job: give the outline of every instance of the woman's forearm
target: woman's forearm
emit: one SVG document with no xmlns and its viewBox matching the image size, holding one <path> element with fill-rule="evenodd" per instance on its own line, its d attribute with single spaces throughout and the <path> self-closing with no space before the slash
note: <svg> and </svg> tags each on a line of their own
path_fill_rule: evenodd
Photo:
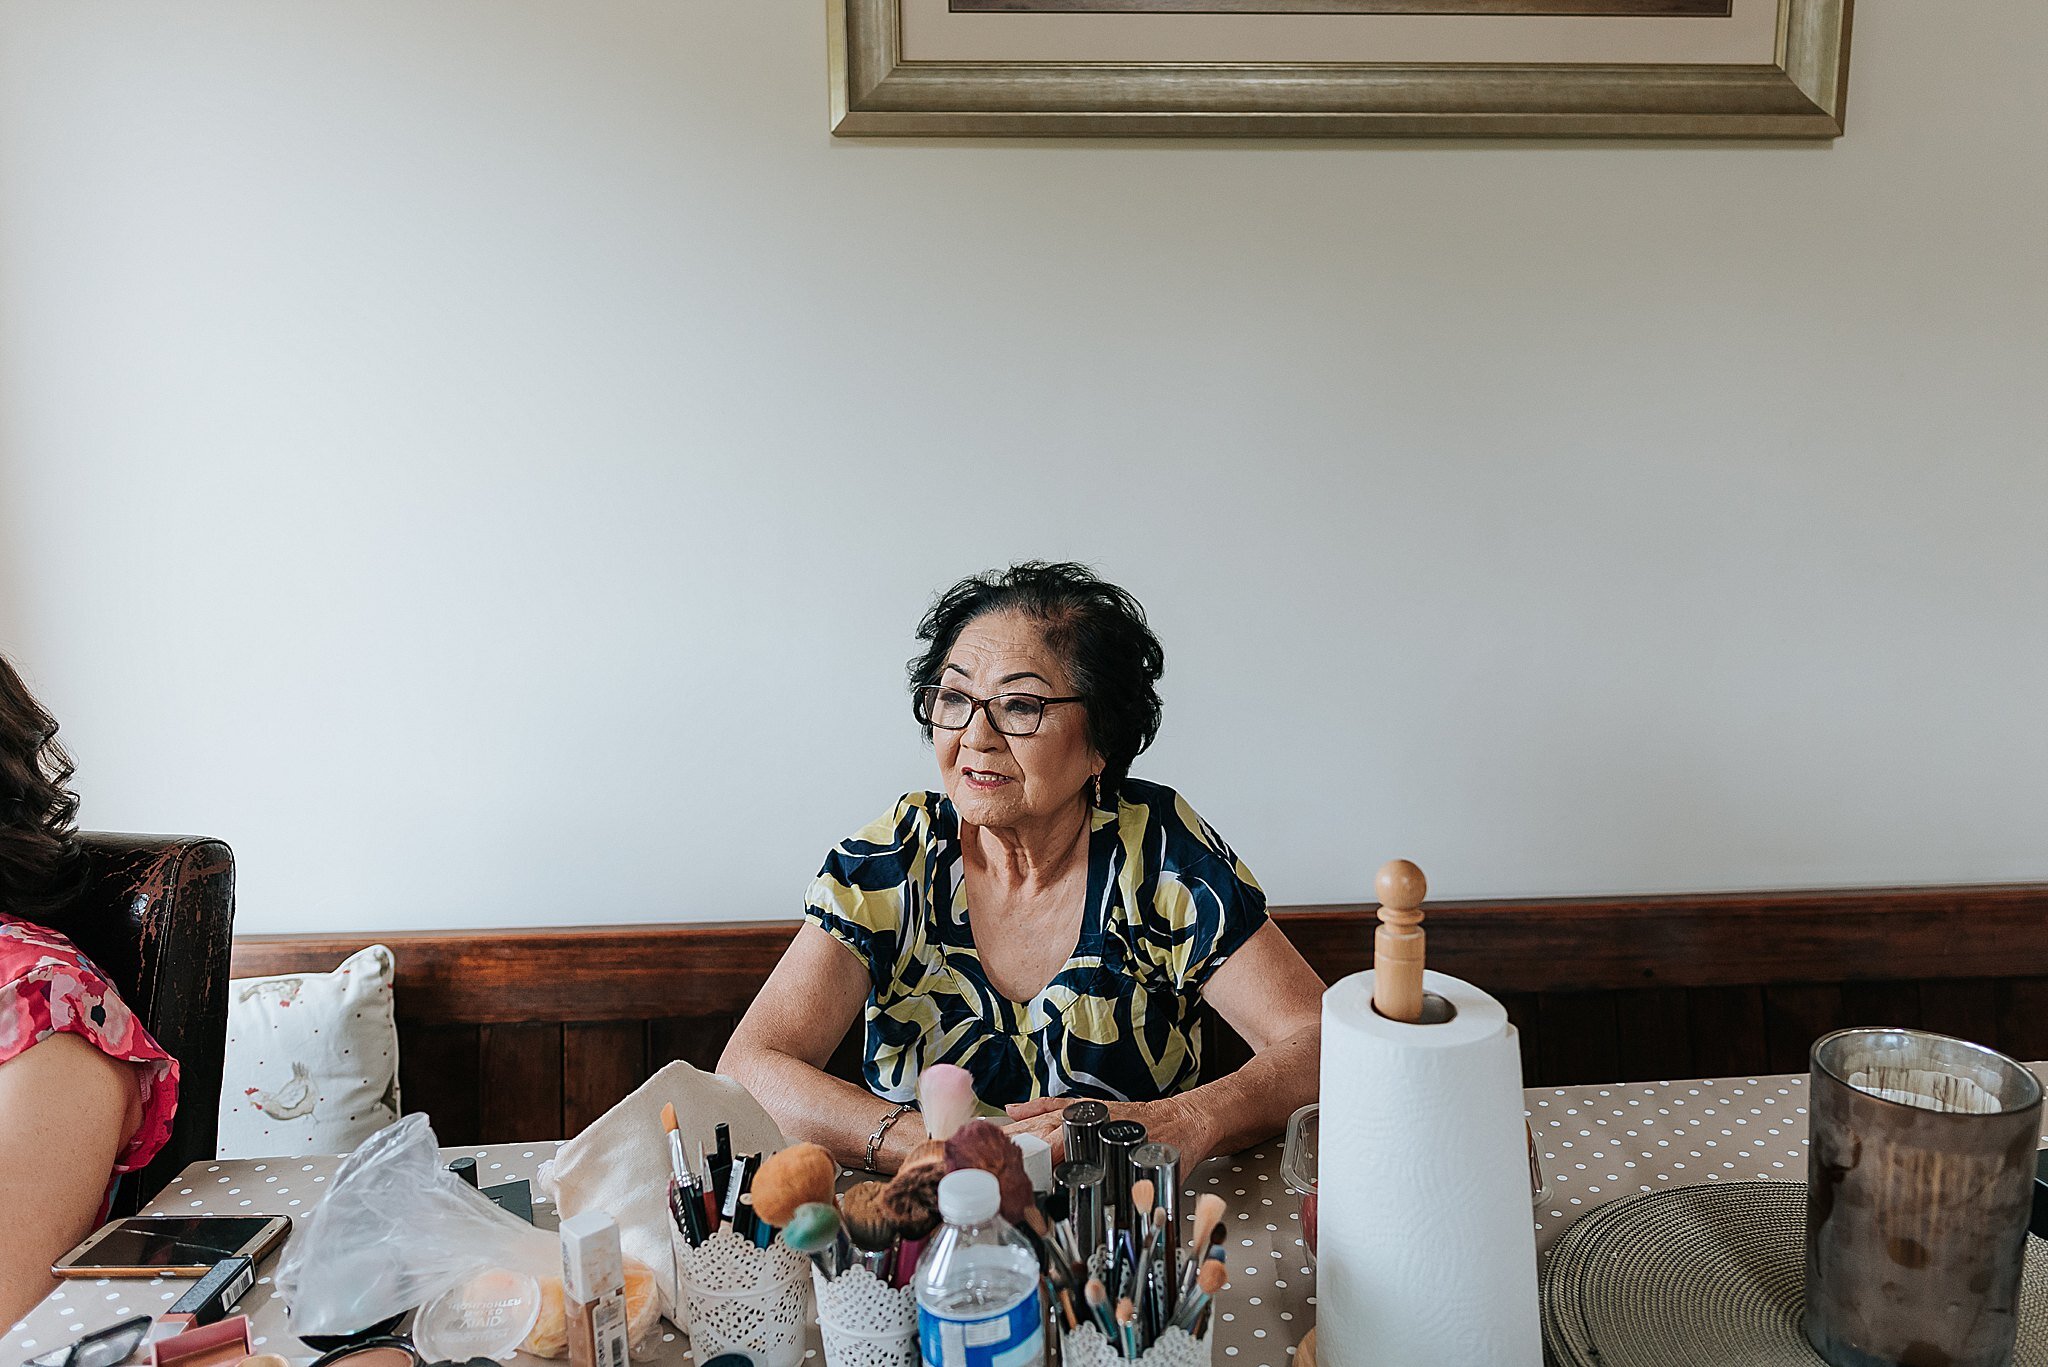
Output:
<svg viewBox="0 0 2048 1367">
<path fill-rule="evenodd" d="M 1208 1154 L 1233 1153 L 1280 1134 L 1293 1110 L 1317 1100 L 1319 1085 L 1321 1020 L 1313 1020 L 1231 1073 L 1180 1095 L 1173 1100 L 1187 1108 L 1191 1118 L 1208 1140 Z"/>
<path fill-rule="evenodd" d="M 869 1139 L 878 1124 L 896 1110 L 896 1104 L 879 1099 L 862 1087 L 831 1076 L 804 1061 L 772 1049 L 729 1046 L 719 1065 L 719 1071 L 737 1080 L 762 1104 L 789 1140 L 821 1144 L 845 1167 L 860 1170 L 865 1164 Z M 920 1113 L 912 1109 L 891 1122 L 878 1151 L 874 1167 L 881 1172 L 892 1172 L 926 1135 Z"/>
</svg>

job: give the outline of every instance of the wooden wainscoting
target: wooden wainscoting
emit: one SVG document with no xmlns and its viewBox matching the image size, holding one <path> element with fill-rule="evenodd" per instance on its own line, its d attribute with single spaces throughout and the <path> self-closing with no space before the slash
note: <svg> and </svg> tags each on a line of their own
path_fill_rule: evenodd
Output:
<svg viewBox="0 0 2048 1367">
<path fill-rule="evenodd" d="M 1430 966 L 1480 984 L 1501 998 L 1520 1029 L 1528 1085 L 1804 1071 L 1809 1043 L 1827 1030 L 1864 1023 L 1922 1026 L 1993 1045 L 2025 1059 L 2048 1058 L 2048 884 L 1429 903 Z M 382 941 L 397 954 L 401 1079 L 406 1109 L 429 1111 L 444 1143 L 550 1139 L 577 1132 L 662 1064 L 678 1057 L 709 1069 L 795 929 L 794 921 L 501 931 L 238 937 L 232 965 L 236 977 L 329 969 L 361 945 Z M 1368 965 L 1372 906 L 1280 908 L 1275 917 L 1327 981 Z M 1211 1069 L 1234 1066 L 1246 1053 L 1236 1035 L 1211 1022 Z M 857 1031 L 834 1056 L 833 1072 L 856 1077 Z"/>
</svg>

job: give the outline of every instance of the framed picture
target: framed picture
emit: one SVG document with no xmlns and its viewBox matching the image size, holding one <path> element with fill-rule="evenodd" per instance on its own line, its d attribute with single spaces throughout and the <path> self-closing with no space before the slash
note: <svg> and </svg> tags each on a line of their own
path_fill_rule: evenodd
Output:
<svg viewBox="0 0 2048 1367">
<path fill-rule="evenodd" d="M 1843 132 L 1852 0 L 829 0 L 833 133 L 844 136 L 1331 136 L 1832 138 Z"/>
</svg>

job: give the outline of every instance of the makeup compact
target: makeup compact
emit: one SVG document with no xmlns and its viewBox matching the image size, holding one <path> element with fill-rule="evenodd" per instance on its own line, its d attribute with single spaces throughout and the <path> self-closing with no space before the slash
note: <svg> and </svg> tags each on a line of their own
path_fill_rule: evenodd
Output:
<svg viewBox="0 0 2048 1367">
<path fill-rule="evenodd" d="M 419 1354 L 434 1361 L 489 1360 L 512 1356 L 533 1329 L 542 1309 L 541 1287 L 532 1276 L 510 1269 L 491 1269 L 465 1280 L 420 1308 L 410 1332 Z"/>
<path fill-rule="evenodd" d="M 358 1340 L 335 1349 L 315 1360 L 311 1367 L 424 1367 L 423 1361 L 409 1340 L 398 1336 L 385 1336 Z"/>
</svg>

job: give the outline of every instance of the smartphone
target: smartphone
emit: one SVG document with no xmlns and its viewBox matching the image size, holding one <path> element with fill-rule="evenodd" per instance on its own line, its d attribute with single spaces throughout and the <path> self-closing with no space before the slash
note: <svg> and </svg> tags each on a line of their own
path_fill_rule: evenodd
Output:
<svg viewBox="0 0 2048 1367">
<path fill-rule="evenodd" d="M 52 1275 L 64 1278 L 174 1277 L 201 1278 L 223 1259 L 240 1255 L 258 1261 L 275 1249 L 291 1229 L 289 1216 L 203 1216 L 131 1217 L 108 1225 L 94 1233 L 51 1266 Z"/>
</svg>

